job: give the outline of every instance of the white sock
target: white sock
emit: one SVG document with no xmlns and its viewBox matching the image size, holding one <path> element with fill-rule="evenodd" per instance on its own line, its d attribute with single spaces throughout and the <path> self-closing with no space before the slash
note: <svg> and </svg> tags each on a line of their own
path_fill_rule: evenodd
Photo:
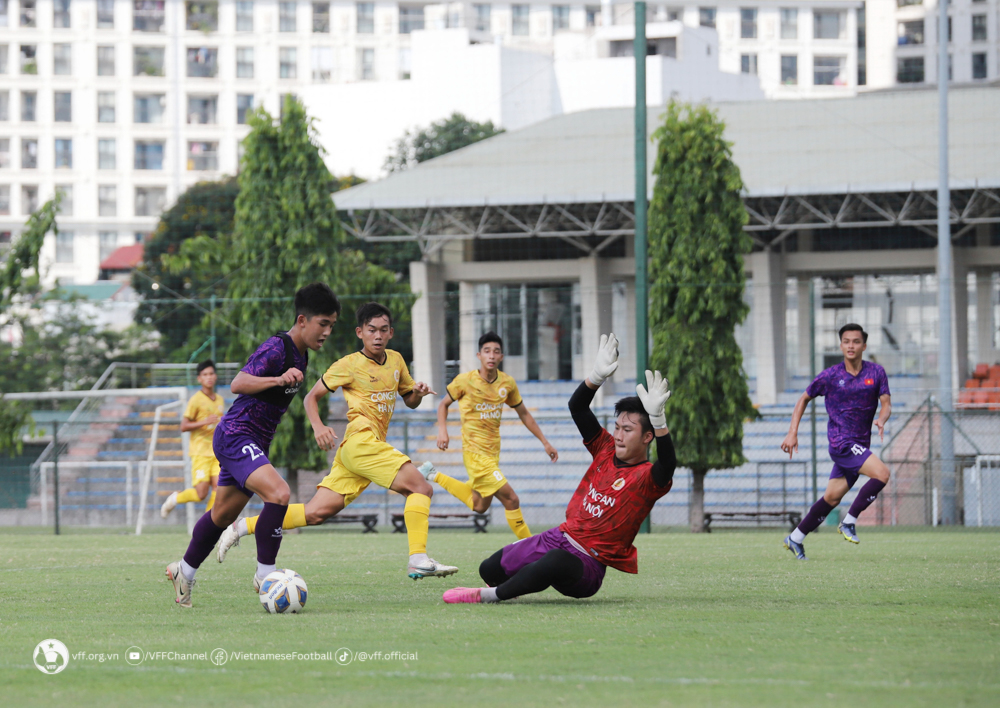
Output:
<svg viewBox="0 0 1000 708">
<path fill-rule="evenodd" d="M 183 558 L 180 562 L 180 569 L 183 576 L 189 583 L 194 579 L 197 569 L 189 565 Z"/>
<path fill-rule="evenodd" d="M 801 544 L 805 538 L 805 534 L 797 528 L 792 531 L 790 536 L 792 541 L 796 542 Z"/>
<path fill-rule="evenodd" d="M 240 538 L 249 534 L 246 517 L 238 520 L 237 525 L 237 531 Z"/>
<path fill-rule="evenodd" d="M 409 566 L 413 567 L 425 565 L 429 563 L 429 556 L 425 553 L 417 553 L 409 556 Z"/>
<path fill-rule="evenodd" d="M 855 524 L 858 519 L 849 513 L 843 519 L 842 523 L 849 524 Z"/>
<path fill-rule="evenodd" d="M 257 566 L 256 575 L 257 578 L 263 580 L 267 575 L 276 570 L 276 565 L 272 564 L 269 565 L 258 562 Z"/>
<path fill-rule="evenodd" d="M 499 602 L 497 595 L 496 588 L 487 587 L 480 589 L 480 598 L 482 603 L 495 603 Z"/>
</svg>

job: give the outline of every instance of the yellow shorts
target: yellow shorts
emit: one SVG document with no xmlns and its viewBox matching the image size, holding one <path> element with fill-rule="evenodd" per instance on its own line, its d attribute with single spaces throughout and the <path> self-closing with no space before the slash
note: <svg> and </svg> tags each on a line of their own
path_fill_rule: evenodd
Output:
<svg viewBox="0 0 1000 708">
<path fill-rule="evenodd" d="M 192 484 L 194 486 L 204 482 L 209 482 L 212 477 L 218 477 L 220 473 L 220 465 L 218 460 L 213 456 L 195 456 L 191 458 Z"/>
<path fill-rule="evenodd" d="M 492 496 L 508 482 L 499 468 L 499 458 L 468 451 L 463 453 L 463 461 L 468 473 L 472 488 L 483 497 Z"/>
<path fill-rule="evenodd" d="M 386 442 L 378 440 L 371 431 L 363 430 L 348 437 L 341 445 L 338 450 L 330 472 L 317 486 L 327 488 L 340 494 L 345 498 L 345 506 L 355 500 L 372 482 L 389 489 L 399 470 L 410 458 Z"/>
</svg>

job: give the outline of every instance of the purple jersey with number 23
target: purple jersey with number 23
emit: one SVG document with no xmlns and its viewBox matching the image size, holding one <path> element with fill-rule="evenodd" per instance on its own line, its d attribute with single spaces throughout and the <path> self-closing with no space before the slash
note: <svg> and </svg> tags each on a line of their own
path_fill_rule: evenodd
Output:
<svg viewBox="0 0 1000 708">
<path fill-rule="evenodd" d="M 823 396 L 829 417 L 828 428 L 828 437 L 831 450 L 841 450 L 855 443 L 870 447 L 872 426 L 881 396 L 890 394 L 886 372 L 881 365 L 864 360 L 860 371 L 855 377 L 848 373 L 843 362 L 821 372 L 805 391 L 812 398 Z"/>
</svg>

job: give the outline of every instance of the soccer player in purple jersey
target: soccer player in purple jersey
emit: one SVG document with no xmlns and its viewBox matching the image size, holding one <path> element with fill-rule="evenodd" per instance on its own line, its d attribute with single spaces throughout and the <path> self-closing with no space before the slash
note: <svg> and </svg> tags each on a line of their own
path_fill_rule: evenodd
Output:
<svg viewBox="0 0 1000 708">
<path fill-rule="evenodd" d="M 889 480 L 890 470 L 870 449 L 871 429 L 877 407 L 881 402 L 881 409 L 875 424 L 882 440 L 885 425 L 891 414 L 890 392 L 886 373 L 879 364 L 861 359 L 869 336 L 859 324 L 845 324 L 839 331 L 841 349 L 845 357 L 843 362 L 820 373 L 796 403 L 789 432 L 780 447 L 791 456 L 798 449 L 797 430 L 807 404 L 815 397 L 824 396 L 829 419 L 828 424 L 829 453 L 834 464 L 825 493 L 812 507 L 795 530 L 784 539 L 784 545 L 801 560 L 806 560 L 803 543 L 805 535 L 816 529 L 856 482 L 860 474 L 869 478 L 859 492 L 848 513 L 837 527 L 847 541 L 857 544 L 856 524 L 858 516 L 873 502 Z"/>
<path fill-rule="evenodd" d="M 276 557 L 282 540 L 282 528 L 290 493 L 289 486 L 268 460 L 269 447 L 281 418 L 299 390 L 308 364 L 307 350 L 318 351 L 329 336 L 341 310 L 339 300 L 327 284 L 314 283 L 299 289 L 294 298 L 296 319 L 292 329 L 269 338 L 257 349 L 231 383 L 231 391 L 239 396 L 217 426 L 213 439 L 213 448 L 220 465 L 215 504 L 196 524 L 184 558 L 167 566 L 166 575 L 173 583 L 177 604 L 190 608 L 196 570 L 211 552 L 223 531 L 235 521 L 255 492 L 264 503 L 259 519 L 260 533 L 256 534 L 258 564 L 254 579 L 255 590 L 267 574 L 275 570 Z"/>
</svg>

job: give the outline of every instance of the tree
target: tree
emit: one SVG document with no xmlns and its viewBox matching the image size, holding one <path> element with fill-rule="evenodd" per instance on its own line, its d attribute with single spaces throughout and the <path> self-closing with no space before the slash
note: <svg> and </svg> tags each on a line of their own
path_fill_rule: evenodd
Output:
<svg viewBox="0 0 1000 708">
<path fill-rule="evenodd" d="M 232 240 L 227 244 L 222 270 L 227 279 L 226 302 L 222 315 L 230 337 L 226 355 L 233 361 L 245 360 L 264 339 L 278 331 L 288 330 L 292 322 L 291 300 L 297 288 L 314 281 L 327 282 L 341 298 L 344 312 L 322 351 L 310 355 L 308 379 L 279 426 L 271 448 L 272 459 L 285 468 L 293 496 L 297 496 L 298 469 L 321 470 L 328 466 L 327 454 L 315 445 L 301 400 L 313 381 L 336 359 L 358 349 L 353 314 L 357 306 L 374 298 L 390 307 L 400 325 L 408 322 L 413 297 L 391 272 L 367 262 L 361 252 L 349 246 L 331 196 L 334 179 L 324 164 L 313 124 L 298 99 L 287 96 L 283 118 L 278 124 L 263 109 L 250 115 L 251 132 L 244 142 L 245 150 L 239 183 Z"/>
<path fill-rule="evenodd" d="M 751 402 L 741 352 L 735 338 L 735 326 L 744 320 L 750 310 L 742 299 L 745 283 L 743 256 L 751 251 L 752 241 L 742 228 L 748 219 L 740 197 L 743 185 L 739 169 L 732 161 L 731 144 L 723 140 L 724 125 L 708 107 L 671 103 L 653 138 L 658 143 L 653 196 L 649 212 L 650 288 L 650 319 L 653 336 L 651 366 L 662 371 L 672 383 L 674 393 L 666 408 L 677 450 L 678 464 L 691 469 L 690 522 L 693 533 L 704 530 L 704 478 L 709 470 L 732 468 L 745 463 L 742 438 L 744 421 L 758 416 Z"/>
<path fill-rule="evenodd" d="M 495 127 L 492 121 L 481 123 L 470 120 L 457 111 L 450 116 L 435 122 L 426 127 L 404 133 L 403 137 L 397 140 L 393 152 L 385 159 L 384 168 L 390 173 L 404 170 L 418 163 L 423 162 L 504 132 L 502 128 Z"/>
</svg>

